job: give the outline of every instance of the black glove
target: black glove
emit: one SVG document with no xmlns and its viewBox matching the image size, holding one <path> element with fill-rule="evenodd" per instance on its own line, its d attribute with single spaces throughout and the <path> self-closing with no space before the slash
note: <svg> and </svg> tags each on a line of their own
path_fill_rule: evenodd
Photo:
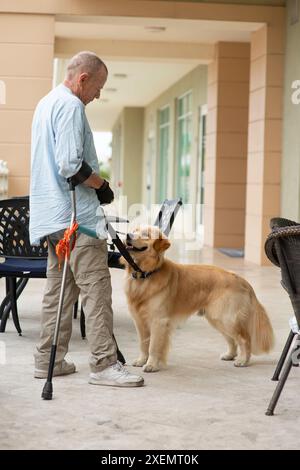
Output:
<svg viewBox="0 0 300 470">
<path fill-rule="evenodd" d="M 95 190 L 97 195 L 98 201 L 99 199 L 100 204 L 110 204 L 114 199 L 114 194 L 112 190 L 109 185 L 108 181 L 104 180 L 104 181 L 100 188 Z"/>
</svg>

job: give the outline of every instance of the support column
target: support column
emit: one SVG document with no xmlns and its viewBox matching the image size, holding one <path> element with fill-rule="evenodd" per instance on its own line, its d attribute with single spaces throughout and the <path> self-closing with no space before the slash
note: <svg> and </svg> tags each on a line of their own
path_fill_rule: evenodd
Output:
<svg viewBox="0 0 300 470">
<path fill-rule="evenodd" d="M 246 231 L 245 242 L 245 259 L 264 265 L 267 261 L 264 251 L 265 239 L 270 231 L 269 222 L 272 217 L 280 216 L 280 189 L 282 138 L 282 108 L 284 57 L 284 23 L 275 26 L 265 26 L 252 34 L 251 41 L 250 103 L 249 108 L 248 158 L 247 179 Z"/>
<path fill-rule="evenodd" d="M 8 161 L 9 177 L 9 196 L 27 195 L 29 191 L 31 123 L 34 109 L 38 101 L 52 88 L 52 74 L 54 47 L 54 15 L 8 14 L 1 13 L 0 18 L 0 80 L 6 91 L 6 99 L 4 104 L 0 99 L 0 159 Z"/>
<path fill-rule="evenodd" d="M 250 45 L 246 43 L 233 43 L 221 42 L 216 45 L 215 60 L 208 66 L 208 108 L 207 141 L 205 180 L 205 213 L 204 228 L 205 244 L 215 247 L 221 247 L 244 248 L 244 242 L 247 153 L 248 115 L 250 57 Z"/>
</svg>

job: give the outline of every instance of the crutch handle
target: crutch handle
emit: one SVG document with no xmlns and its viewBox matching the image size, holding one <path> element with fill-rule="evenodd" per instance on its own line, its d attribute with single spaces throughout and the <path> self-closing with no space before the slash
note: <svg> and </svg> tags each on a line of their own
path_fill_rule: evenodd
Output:
<svg viewBox="0 0 300 470">
<path fill-rule="evenodd" d="M 67 181 L 69 185 L 69 190 L 71 191 L 75 191 L 75 186 L 72 181 L 72 178 L 68 178 Z"/>
</svg>

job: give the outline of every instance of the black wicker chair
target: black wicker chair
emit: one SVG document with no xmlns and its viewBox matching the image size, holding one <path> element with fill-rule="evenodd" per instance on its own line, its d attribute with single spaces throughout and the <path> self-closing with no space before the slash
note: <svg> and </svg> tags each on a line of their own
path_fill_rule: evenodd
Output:
<svg viewBox="0 0 300 470">
<path fill-rule="evenodd" d="M 281 285 L 287 292 L 290 298 L 296 321 L 296 327 L 291 330 L 271 380 L 278 381 L 277 385 L 268 407 L 266 414 L 273 415 L 275 408 L 292 367 L 300 365 L 298 356 L 300 352 L 299 342 L 300 338 L 299 329 L 300 331 L 300 224 L 289 219 L 277 218 L 273 218 L 270 223 L 272 231 L 267 238 L 265 245 L 265 251 L 267 256 L 273 264 L 281 268 Z"/>
<path fill-rule="evenodd" d="M 31 246 L 29 239 L 29 196 L 23 196 L 0 201 L 0 256 L 4 262 L 0 264 L 0 277 L 5 277 L 6 281 L 6 294 L 0 306 L 0 332 L 5 332 L 6 325 L 10 312 L 12 313 L 12 318 L 19 335 L 22 335 L 19 319 L 17 305 L 17 300 L 23 291 L 28 282 L 29 278 L 46 278 L 47 261 L 48 251 L 46 238 L 42 239 L 39 246 Z M 122 268 L 118 261 L 121 254 L 108 250 L 108 263 L 109 267 Z M 76 318 L 77 307 L 75 303 L 74 310 L 74 317 Z M 81 325 L 84 329 L 83 319 L 81 319 Z"/>
<path fill-rule="evenodd" d="M 36 247 L 31 246 L 29 240 L 29 201 L 28 197 L 21 197 L 0 201 L 0 255 L 4 262 L 0 263 L 0 277 L 6 277 L 6 294 L 0 306 L 0 332 L 4 332 L 9 314 L 11 311 L 13 322 L 20 336 L 22 333 L 18 317 L 17 300 L 21 294 L 30 278 L 41 278 L 45 277 L 47 261 L 47 244 L 45 239 L 41 241 L 40 245 Z"/>
</svg>

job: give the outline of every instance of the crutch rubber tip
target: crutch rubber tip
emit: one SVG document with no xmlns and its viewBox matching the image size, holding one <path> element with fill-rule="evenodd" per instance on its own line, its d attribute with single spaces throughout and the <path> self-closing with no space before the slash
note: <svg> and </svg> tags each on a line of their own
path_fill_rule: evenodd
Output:
<svg viewBox="0 0 300 470">
<path fill-rule="evenodd" d="M 273 416 L 274 414 L 272 410 L 267 410 L 265 414 L 265 415 L 269 416 Z"/>
<path fill-rule="evenodd" d="M 47 381 L 44 386 L 42 393 L 42 395 L 41 395 L 44 400 L 50 400 L 52 399 L 53 391 L 53 387 L 51 382 Z"/>
</svg>

